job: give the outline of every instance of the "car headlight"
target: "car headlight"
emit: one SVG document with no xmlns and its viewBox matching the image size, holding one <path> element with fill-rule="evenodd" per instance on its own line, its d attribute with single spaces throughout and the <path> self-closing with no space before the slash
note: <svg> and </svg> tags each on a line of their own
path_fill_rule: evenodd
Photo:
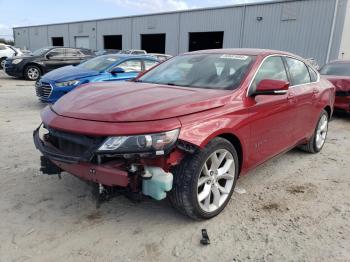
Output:
<svg viewBox="0 0 350 262">
<path fill-rule="evenodd" d="M 144 153 L 153 152 L 157 155 L 163 155 L 169 151 L 177 140 L 179 133 L 179 128 L 171 131 L 153 134 L 149 134 L 132 136 L 124 136 L 110 137 L 105 140 L 103 144 L 99 147 L 98 152 L 110 152 L 123 154 L 132 153 Z"/>
<path fill-rule="evenodd" d="M 55 85 L 59 87 L 72 86 L 79 84 L 80 81 L 78 80 L 71 80 L 69 81 L 59 82 L 55 84 Z"/>
<path fill-rule="evenodd" d="M 20 63 L 23 59 L 14 59 L 12 62 L 12 64 L 16 64 Z"/>
</svg>

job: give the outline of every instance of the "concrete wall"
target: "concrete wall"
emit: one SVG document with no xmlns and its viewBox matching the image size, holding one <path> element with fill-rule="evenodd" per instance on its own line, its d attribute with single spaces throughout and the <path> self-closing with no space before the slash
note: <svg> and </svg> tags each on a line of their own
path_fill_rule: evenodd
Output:
<svg viewBox="0 0 350 262">
<path fill-rule="evenodd" d="M 21 28 L 14 28 L 16 46 L 26 47 L 32 50 L 39 48 L 45 45 L 52 45 L 51 37 L 64 37 L 64 45 L 75 47 L 75 36 L 89 36 L 90 49 L 103 49 L 103 35 L 123 35 L 123 49 L 141 49 L 141 34 L 147 34 L 166 33 L 166 53 L 175 55 L 189 50 L 189 32 L 224 31 L 224 37 L 223 48 L 245 47 L 277 49 L 292 52 L 307 58 L 311 57 L 316 59 L 322 65 L 328 58 L 333 59 L 338 57 L 339 52 L 344 52 L 346 56 L 350 53 L 348 40 L 350 30 L 344 28 L 344 20 L 347 19 L 345 25 L 349 28 L 349 15 L 346 16 L 345 7 L 349 8 L 349 0 L 303 0 L 298 1 L 288 0 L 272 3 L 234 6 L 221 8 L 195 10 L 149 15 L 70 23 Z M 336 10 L 336 2 L 339 2 Z"/>
</svg>

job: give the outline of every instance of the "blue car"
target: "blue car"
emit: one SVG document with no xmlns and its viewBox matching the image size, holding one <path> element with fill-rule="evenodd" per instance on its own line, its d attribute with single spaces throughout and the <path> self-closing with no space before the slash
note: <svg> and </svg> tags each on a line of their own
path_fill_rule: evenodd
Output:
<svg viewBox="0 0 350 262">
<path fill-rule="evenodd" d="M 84 62 L 76 66 L 68 66 L 57 69 L 50 72 L 41 77 L 35 84 L 36 89 L 36 93 L 40 101 L 47 103 L 53 103 L 61 97 L 75 88 L 83 84 L 91 82 L 114 81 L 121 81 L 135 78 L 140 72 L 147 70 L 160 62 L 154 57 L 142 55 L 143 56 L 116 54 L 110 54 L 108 55 L 99 56 Z"/>
</svg>

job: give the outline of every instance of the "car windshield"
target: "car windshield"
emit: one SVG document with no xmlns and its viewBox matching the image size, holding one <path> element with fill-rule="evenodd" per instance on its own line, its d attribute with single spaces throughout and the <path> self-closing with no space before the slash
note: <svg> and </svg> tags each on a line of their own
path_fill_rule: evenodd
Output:
<svg viewBox="0 0 350 262">
<path fill-rule="evenodd" d="M 44 54 L 52 48 L 46 47 L 43 48 L 41 48 L 31 53 L 33 56 L 39 56 Z"/>
<path fill-rule="evenodd" d="M 138 79 L 141 82 L 161 84 L 182 86 L 200 88 L 231 90 L 237 88 L 254 60 L 254 56 L 227 54 L 193 54 L 178 56 L 164 62 Z"/>
<path fill-rule="evenodd" d="M 328 64 L 323 67 L 320 71 L 321 74 L 324 75 L 331 75 L 346 76 L 350 76 L 350 63 L 331 63 L 333 64 Z"/>
<path fill-rule="evenodd" d="M 120 60 L 119 57 L 110 55 L 106 55 L 102 56 L 96 57 L 95 58 L 88 60 L 85 62 L 81 63 L 78 67 L 96 71 L 104 71 L 114 64 L 119 60 Z"/>
</svg>

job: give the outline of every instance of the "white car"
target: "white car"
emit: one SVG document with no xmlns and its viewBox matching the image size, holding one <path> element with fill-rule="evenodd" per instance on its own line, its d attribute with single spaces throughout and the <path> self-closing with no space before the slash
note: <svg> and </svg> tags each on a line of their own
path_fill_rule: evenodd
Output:
<svg viewBox="0 0 350 262">
<path fill-rule="evenodd" d="M 12 46 L 4 44 L 0 44 L 0 69 L 2 69 L 4 68 L 6 59 L 14 56 L 18 56 L 22 55 L 22 52 L 18 49 Z"/>
<path fill-rule="evenodd" d="M 129 50 L 123 50 L 118 53 L 123 54 L 128 54 L 137 55 L 141 55 L 145 54 L 146 56 L 147 52 L 144 50 L 138 50 L 133 49 Z"/>
<path fill-rule="evenodd" d="M 147 54 L 155 57 L 161 62 L 165 61 L 173 57 L 173 56 L 165 54 L 155 53 L 149 53 Z"/>
</svg>

